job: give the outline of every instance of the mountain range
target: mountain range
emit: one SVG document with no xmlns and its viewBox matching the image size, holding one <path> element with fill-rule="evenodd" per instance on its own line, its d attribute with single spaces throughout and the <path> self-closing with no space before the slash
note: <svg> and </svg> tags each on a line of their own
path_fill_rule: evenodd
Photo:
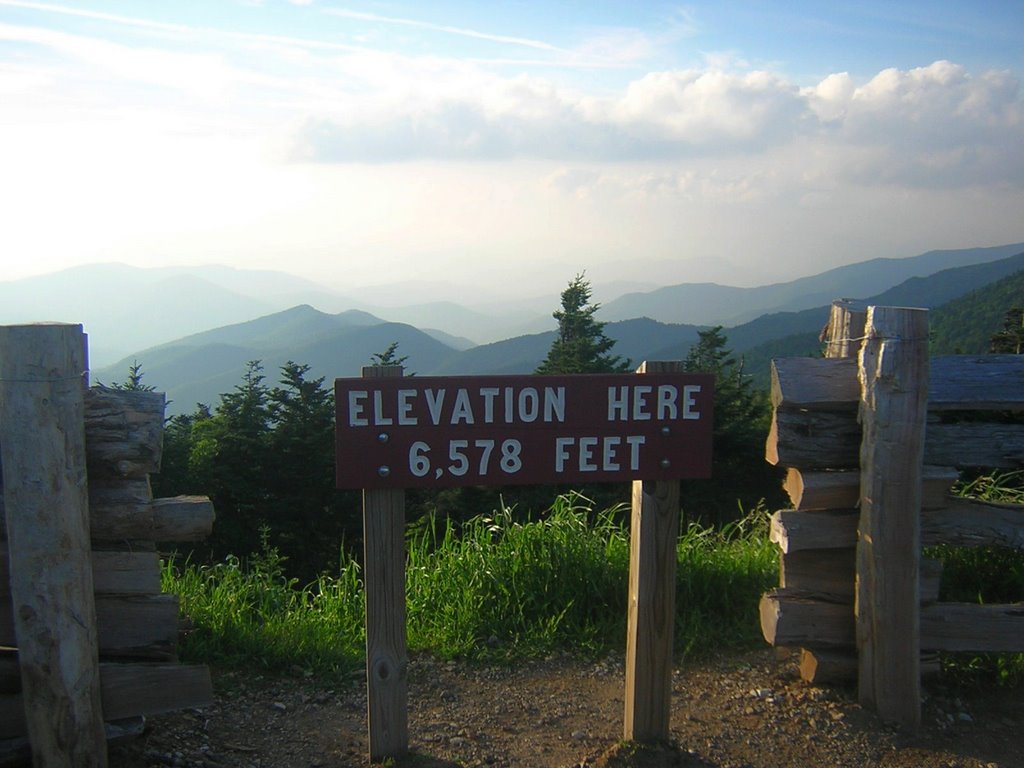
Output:
<svg viewBox="0 0 1024 768">
<path fill-rule="evenodd" d="M 105 263 L 0 284 L 0 323 L 52 320 L 83 323 L 90 336 L 93 379 L 107 384 L 125 379 L 133 360 L 142 364 L 146 382 L 168 393 L 170 413 L 190 411 L 198 401 L 215 405 L 220 395 L 240 383 L 247 361 L 261 359 L 269 383 L 276 383 L 277 369 L 289 360 L 310 365 L 313 376 L 356 376 L 372 356 L 398 341 L 398 354 L 408 356 L 408 370 L 424 375 L 532 372 L 546 354 L 556 333 L 551 311 L 558 307 L 557 297 L 466 306 L 449 300 L 385 307 L 386 290 L 362 291 L 358 300 L 286 273 L 218 267 L 144 269 Z M 762 374 L 773 355 L 813 353 L 831 301 L 844 296 L 881 304 L 936 307 L 1024 269 L 1024 243 L 997 247 L 930 252 L 906 259 L 875 259 L 788 282 L 751 289 L 707 284 L 685 284 L 638 292 L 639 284 L 595 287 L 595 294 L 606 297 L 597 317 L 607 322 L 606 333 L 617 342 L 614 352 L 632 360 L 683 358 L 703 327 L 724 324 L 731 349 L 745 357 L 748 372 Z M 509 334 L 487 343 L 478 342 L 504 330 Z M 439 285 L 431 295 L 445 295 Z"/>
</svg>

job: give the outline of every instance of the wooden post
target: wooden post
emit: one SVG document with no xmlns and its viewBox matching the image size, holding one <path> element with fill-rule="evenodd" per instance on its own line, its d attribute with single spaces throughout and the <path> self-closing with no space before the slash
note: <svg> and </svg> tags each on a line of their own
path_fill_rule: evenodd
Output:
<svg viewBox="0 0 1024 768">
<path fill-rule="evenodd" d="M 367 667 L 369 748 L 371 763 L 404 754 L 408 748 L 408 709 L 404 540 L 405 518 L 405 498 L 403 489 L 364 490 L 363 499 L 364 531 L 364 573 L 366 604 L 366 659 Z M 362 377 L 367 378 L 402 377 L 402 366 L 369 366 L 362 369 Z"/>
<path fill-rule="evenodd" d="M 862 423 L 860 517 L 858 530 L 856 616 L 859 663 L 858 685 L 860 703 L 874 706 L 881 717 L 915 731 L 920 725 L 920 519 L 922 466 L 928 381 L 928 310 L 881 307 L 868 308 L 866 338 L 859 357 L 861 392 L 860 417 Z"/>
<path fill-rule="evenodd" d="M 95 610 L 91 564 L 84 428 L 84 337 L 80 325 L 0 326 L 0 447 L 13 606 L 27 728 L 35 766 L 91 767 L 108 765 L 101 705 Z"/>
<path fill-rule="evenodd" d="M 833 302 L 828 323 L 822 333 L 821 339 L 826 345 L 825 358 L 844 358 L 856 356 L 863 340 L 867 313 L 863 306 L 851 300 L 842 299 Z"/>
<path fill-rule="evenodd" d="M 624 739 L 646 742 L 668 739 L 671 697 L 676 579 L 676 553 L 679 531 L 680 481 L 633 481 L 632 498 L 627 643 L 625 677 L 625 708 Z M 682 369 L 679 362 L 645 362 L 638 369 L 638 374 L 678 372 Z"/>
</svg>

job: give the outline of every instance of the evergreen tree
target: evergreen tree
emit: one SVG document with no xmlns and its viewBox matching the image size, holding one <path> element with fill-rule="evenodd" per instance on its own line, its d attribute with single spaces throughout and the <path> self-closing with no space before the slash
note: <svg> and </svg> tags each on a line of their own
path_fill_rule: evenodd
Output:
<svg viewBox="0 0 1024 768">
<path fill-rule="evenodd" d="M 399 341 L 394 341 L 386 348 L 384 352 L 374 353 L 371 357 L 371 365 L 378 366 L 403 365 L 409 356 L 402 356 L 400 358 L 397 354 L 397 349 L 399 345 Z"/>
<path fill-rule="evenodd" d="M 142 384 L 143 374 L 141 365 L 137 360 L 133 360 L 133 362 L 129 367 L 129 374 L 128 379 L 124 382 L 115 382 L 110 385 L 112 389 L 123 391 L 143 391 L 148 392 L 155 391 L 156 386 Z"/>
<path fill-rule="evenodd" d="M 1006 312 L 1002 329 L 991 337 L 990 352 L 997 354 L 1024 354 L 1024 307 L 1014 307 Z"/>
<path fill-rule="evenodd" d="M 218 517 L 210 543 L 220 552 L 245 553 L 256 551 L 259 545 L 259 529 L 267 522 L 270 500 L 267 488 L 267 472 L 271 464 L 268 450 L 271 425 L 269 390 L 265 384 L 261 361 L 249 361 L 242 384 L 236 386 L 234 392 L 222 394 L 220 403 L 213 416 L 193 423 L 189 468 L 190 479 L 213 500 Z"/>
<path fill-rule="evenodd" d="M 591 287 L 584 274 L 578 274 L 561 294 L 561 310 L 552 313 L 559 325 L 558 334 L 545 359 L 535 372 L 539 374 L 563 374 L 625 372 L 631 370 L 629 361 L 609 353 L 616 342 L 605 335 L 604 324 L 593 317 L 601 305 L 591 302 Z"/>
<path fill-rule="evenodd" d="M 697 341 L 691 348 L 684 362 L 684 369 L 689 372 L 712 373 L 715 378 L 712 480 L 688 483 L 683 498 L 684 507 L 690 516 L 706 524 L 727 522 L 738 514 L 737 503 L 750 510 L 765 496 L 774 494 L 771 503 L 781 503 L 781 481 L 778 470 L 764 460 L 764 445 L 770 422 L 770 408 L 766 394 L 753 388 L 750 378 L 744 374 L 742 360 L 737 361 L 727 346 L 727 339 L 720 325 L 700 332 Z"/>
<path fill-rule="evenodd" d="M 281 369 L 281 385 L 270 391 L 269 398 L 273 429 L 269 437 L 269 451 L 272 458 L 267 477 L 268 491 L 273 499 L 272 528 L 282 552 L 307 576 L 312 576 L 337 558 L 344 523 L 335 512 L 336 502 L 334 459 L 334 400 L 332 391 L 324 387 L 324 378 L 306 379 L 310 366 L 288 361 Z"/>
</svg>

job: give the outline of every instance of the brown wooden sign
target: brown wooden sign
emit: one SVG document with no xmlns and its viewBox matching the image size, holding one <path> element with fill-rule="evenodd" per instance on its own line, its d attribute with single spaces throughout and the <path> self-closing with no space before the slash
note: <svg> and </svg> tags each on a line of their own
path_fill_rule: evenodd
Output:
<svg viewBox="0 0 1024 768">
<path fill-rule="evenodd" d="M 337 416 L 336 439 L 337 487 L 356 489 L 436 487 L 682 479 L 710 477 L 714 378 L 711 374 L 672 374 L 553 376 L 518 375 L 511 376 L 435 377 L 337 379 L 335 383 Z"/>
</svg>

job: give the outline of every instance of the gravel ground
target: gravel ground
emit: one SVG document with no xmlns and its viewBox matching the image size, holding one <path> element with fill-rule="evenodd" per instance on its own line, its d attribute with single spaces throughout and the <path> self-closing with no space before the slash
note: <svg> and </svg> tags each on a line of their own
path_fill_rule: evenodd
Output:
<svg viewBox="0 0 1024 768">
<path fill-rule="evenodd" d="M 507 668 L 438 661 L 428 656 L 414 656 L 409 667 L 409 717 L 410 753 L 392 764 L 420 768 L 487 766 L 514 768 L 667 768 L 671 766 L 742 768 L 814 766 L 912 768 L 1024 768 L 1024 691 L 948 689 L 938 680 L 926 685 L 923 728 L 916 737 L 886 726 L 857 705 L 852 689 L 810 686 L 799 681 L 794 663 L 766 650 L 682 666 L 674 674 L 671 743 L 650 748 L 622 744 L 623 668 L 621 656 L 587 662 L 560 656 Z M 315 768 L 367 766 L 366 692 L 361 678 L 332 689 L 324 689 L 298 671 L 294 677 L 278 679 L 231 671 L 215 675 L 216 701 L 210 707 L 150 718 L 144 736 L 112 749 L 110 768 L 177 766 L 184 768 Z"/>
</svg>

